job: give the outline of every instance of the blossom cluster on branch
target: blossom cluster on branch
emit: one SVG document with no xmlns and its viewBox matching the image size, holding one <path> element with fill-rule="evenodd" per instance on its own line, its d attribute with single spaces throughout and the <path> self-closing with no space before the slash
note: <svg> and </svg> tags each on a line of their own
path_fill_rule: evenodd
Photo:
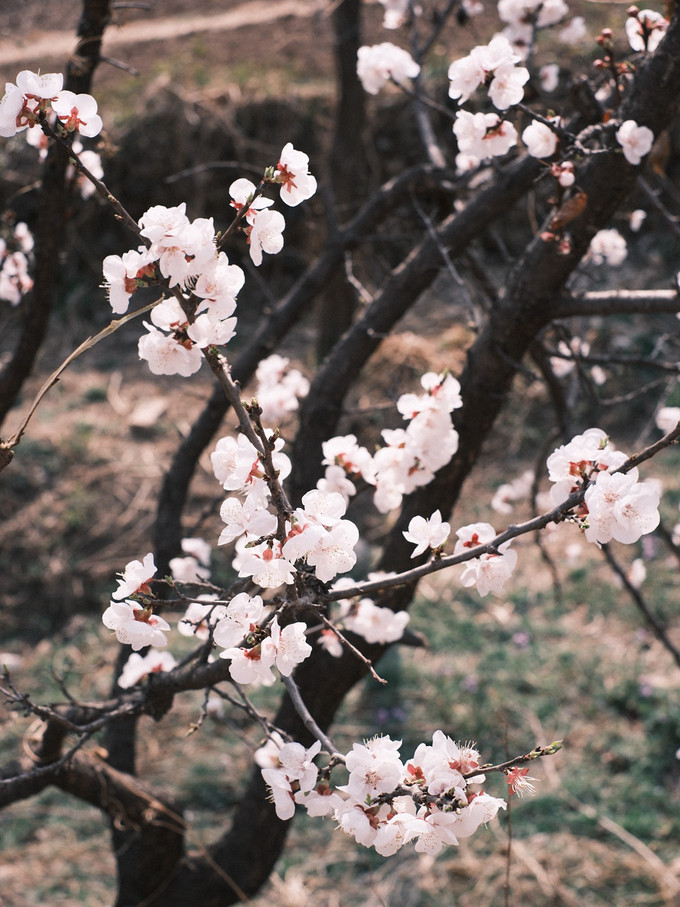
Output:
<svg viewBox="0 0 680 907">
<path fill-rule="evenodd" d="M 371 451 L 352 434 L 328 436 L 321 446 L 322 477 L 292 505 L 286 487 L 293 468 L 279 426 L 310 390 L 308 379 L 278 354 L 259 362 L 255 395 L 247 402 L 231 376 L 227 348 L 237 329 L 237 299 L 246 275 L 224 252 L 225 237 L 241 231 L 254 266 L 283 249 L 285 220 L 265 191 L 277 186 L 282 203 L 297 207 L 318 190 L 307 155 L 288 142 L 257 184 L 240 177 L 225 191 L 225 205 L 236 213 L 226 232 L 217 232 L 212 218 L 189 218 L 186 204 L 150 207 L 137 221 L 116 211 L 136 235 L 139 245 L 103 261 L 103 276 L 112 313 L 125 316 L 139 288 L 157 287 L 162 297 L 140 311 L 151 311 L 137 349 L 153 374 L 192 376 L 207 360 L 233 408 L 240 429 L 217 440 L 210 459 L 215 477 L 226 493 L 219 512 L 224 525 L 217 540 L 238 579 L 226 590 L 210 585 L 211 546 L 201 538 L 186 539 L 166 578 L 159 578 L 152 553 L 126 564 L 101 620 L 132 651 L 117 682 L 127 696 L 160 674 L 178 676 L 183 667 L 168 650 L 175 610 L 177 632 L 198 644 L 192 658 L 215 669 L 215 677 L 238 686 L 269 686 L 282 679 L 304 724 L 318 740 L 309 748 L 272 730 L 256 757 L 280 819 L 290 819 L 299 805 L 315 816 L 329 816 L 359 843 L 387 856 L 412 840 L 417 850 L 432 855 L 472 834 L 506 805 L 481 787 L 492 770 L 505 773 L 509 794 L 532 790 L 531 780 L 521 763 L 559 750 L 556 743 L 499 766 L 482 766 L 478 751 L 438 730 L 403 761 L 398 740 L 377 736 L 340 754 L 296 697 L 295 670 L 319 649 L 336 660 L 347 654 L 362 659 L 361 643 L 384 647 L 405 637 L 409 614 L 379 605 L 367 592 L 412 584 L 425 573 L 461 565 L 460 585 L 484 596 L 502 594 L 518 562 L 514 539 L 551 523 L 570 522 L 593 544 L 633 543 L 659 526 L 659 488 L 640 480 L 636 464 L 612 445 L 604 431 L 593 427 L 555 450 L 546 460 L 553 510 L 523 525 L 499 531 L 479 519 L 453 530 L 439 509 L 414 516 L 402 534 L 419 565 L 399 573 L 371 573 L 363 584 L 354 579 L 361 530 L 350 516 L 353 497 L 369 494 L 380 516 L 396 511 L 407 497 L 432 482 L 457 454 L 460 441 L 455 414 L 463 405 L 460 383 L 449 371 L 424 373 L 420 392 L 404 393 L 395 403 L 405 425 L 381 431 L 382 443 Z M 538 240 L 557 242 L 561 254 L 571 251 L 568 227 L 588 202 L 578 185 L 577 163 L 604 150 L 638 168 L 652 149 L 655 132 L 634 120 L 610 115 L 596 128 L 574 137 L 560 117 L 539 115 L 524 106 L 526 86 L 534 79 L 549 93 L 560 80 L 555 64 L 532 74 L 532 50 L 537 30 L 563 23 L 569 11 L 563 0 L 500 0 L 499 15 L 504 31 L 449 65 L 448 78 L 459 175 L 469 173 L 518 146 L 520 131 L 510 118 L 510 108 L 531 119 L 520 135 L 529 155 L 541 162 L 542 174 L 554 188 L 554 212 Z M 94 138 L 103 127 L 93 97 L 63 91 L 61 76 L 24 71 L 7 87 L 0 105 L 0 136 L 37 128 L 70 149 L 77 173 L 106 196 L 101 171 L 89 166 L 73 134 Z M 422 62 L 390 42 L 359 49 L 356 69 L 367 93 L 377 94 L 388 81 L 414 91 L 419 101 Z M 29 286 L 25 256 L 30 250 L 30 235 L 18 225 L 12 240 L 20 249 L 1 246 L 0 295 L 14 303 Z M 633 53 L 651 53 L 668 25 L 664 16 L 630 10 L 626 32 Z M 595 232 L 587 261 L 617 265 L 626 257 L 626 243 L 615 230 Z M 625 93 L 633 69 L 616 61 L 610 36 L 601 33 L 602 69 L 610 73 L 619 97 Z M 500 487 L 491 504 L 498 513 L 509 514 L 513 502 L 527 495 L 532 478 L 525 475 Z M 382 0 L 389 29 L 420 15 L 418 6 L 398 0 Z M 329 779 L 338 770 L 347 776 L 339 786 Z M 330 761 L 322 768 L 317 763 L 323 749 Z M 577 19 L 570 20 L 570 37 L 580 29 Z M 563 344 L 569 356 L 584 351 Z"/>
</svg>

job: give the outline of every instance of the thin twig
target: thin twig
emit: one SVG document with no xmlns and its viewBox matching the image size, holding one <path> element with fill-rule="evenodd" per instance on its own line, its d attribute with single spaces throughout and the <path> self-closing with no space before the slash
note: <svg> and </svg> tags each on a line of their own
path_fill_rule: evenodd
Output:
<svg viewBox="0 0 680 907">
<path fill-rule="evenodd" d="M 334 745 L 330 738 L 322 731 L 303 702 L 299 689 L 292 676 L 287 677 L 283 676 L 282 680 L 296 711 L 302 720 L 304 725 L 307 729 L 322 745 L 326 751 L 332 756 L 339 756 L 339 751 Z"/>
</svg>

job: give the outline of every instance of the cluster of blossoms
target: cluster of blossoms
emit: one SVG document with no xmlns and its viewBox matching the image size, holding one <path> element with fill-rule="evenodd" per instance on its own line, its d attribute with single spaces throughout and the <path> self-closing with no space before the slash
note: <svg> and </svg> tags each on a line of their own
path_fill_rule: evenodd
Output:
<svg viewBox="0 0 680 907">
<path fill-rule="evenodd" d="M 170 631 L 171 627 L 163 618 L 153 612 L 153 608 L 148 605 L 143 606 L 133 597 L 150 595 L 151 589 L 150 584 L 156 572 L 153 554 L 147 554 L 142 561 L 133 561 L 127 564 L 118 582 L 118 588 L 112 595 L 113 600 L 102 616 L 102 621 L 107 628 L 113 630 L 119 642 L 130 645 L 135 652 L 148 646 L 163 648 L 167 646 L 167 638 L 164 634 Z"/>
<path fill-rule="evenodd" d="M 365 91 L 370 94 L 376 95 L 389 80 L 402 85 L 407 85 L 409 80 L 416 78 L 420 72 L 420 66 L 408 52 L 389 42 L 385 42 L 378 45 L 360 47 L 357 56 L 357 75 Z"/>
<path fill-rule="evenodd" d="M 309 381 L 298 369 L 290 368 L 290 360 L 277 354 L 273 354 L 260 362 L 255 374 L 257 402 L 262 412 L 261 419 L 268 424 L 279 424 L 288 414 L 297 410 L 299 399 L 305 397 L 309 390 Z"/>
<path fill-rule="evenodd" d="M 635 542 L 643 535 L 653 531 L 659 525 L 659 489 L 655 483 L 638 481 L 638 471 L 635 467 L 624 473 L 617 471 L 628 459 L 623 452 L 615 450 L 603 430 L 592 428 L 555 450 L 547 460 L 550 481 L 554 483 L 549 496 L 556 505 L 567 499 L 570 494 L 587 485 L 583 502 L 577 510 L 577 518 L 587 540 L 601 545 L 612 540 L 628 544 Z"/>
<path fill-rule="evenodd" d="M 564 20 L 570 10 L 564 0 L 498 0 L 498 15 L 506 25 L 502 33 L 495 35 L 488 44 L 475 46 L 468 55 L 452 62 L 448 70 L 449 96 L 460 104 L 466 103 L 480 87 L 484 86 L 494 107 L 502 112 L 522 102 L 530 73 L 522 64 L 534 43 L 536 30 L 551 27 Z M 458 146 L 456 168 L 462 173 L 476 169 L 481 162 L 507 154 L 518 142 L 517 128 L 494 112 L 458 110 L 453 127 Z M 403 85 L 420 74 L 420 66 L 407 52 L 389 42 L 377 45 L 361 47 L 358 52 L 357 73 L 366 91 L 375 95 L 389 79 Z M 662 38 L 669 22 L 659 14 L 630 7 L 626 28 L 632 50 L 653 50 Z M 530 155 L 547 161 L 557 153 L 559 118 L 553 118 L 552 123 L 537 119 L 524 129 L 522 138 Z M 616 139 L 628 161 L 638 166 L 652 147 L 654 136 L 649 128 L 628 119 L 616 131 Z M 410 5 L 401 0 L 382 0 L 385 7 L 385 28 L 396 28 L 406 20 Z M 571 43 L 582 40 L 587 35 L 582 17 L 574 17 L 560 34 L 561 40 Z M 539 74 L 540 86 L 547 92 L 554 91 L 559 81 L 559 65 L 552 63 L 542 67 Z M 563 164 L 553 164 L 550 171 L 563 189 L 574 183 L 574 165 L 567 161 Z M 559 250 L 563 253 L 569 252 L 570 244 L 566 239 Z"/>
<path fill-rule="evenodd" d="M 479 753 L 469 745 L 459 745 L 439 730 L 433 734 L 432 744 L 420 744 L 409 761 L 403 762 L 399 753 L 401 742 L 386 736 L 376 737 L 361 744 L 356 743 L 343 759 L 349 776 L 346 784 L 332 788 L 325 774 L 317 769 L 313 761 L 320 749 L 319 742 L 307 749 L 296 743 L 284 743 L 279 739 L 271 740 L 255 754 L 264 779 L 270 788 L 278 817 L 292 819 L 296 804 L 303 806 L 312 816 L 330 816 L 345 833 L 366 847 L 372 846 L 383 856 L 393 855 L 404 845 L 414 840 L 417 852 L 437 854 L 446 846 L 456 845 L 495 817 L 499 809 L 505 808 L 505 801 L 487 794 L 481 788 L 486 776 L 479 773 L 466 777 L 479 768 Z"/>
<path fill-rule="evenodd" d="M 510 548 L 511 541 L 507 541 L 494 550 L 466 562 L 460 580 L 464 587 L 476 586 L 478 593 L 483 597 L 490 593 L 501 594 L 517 563 L 517 553 Z M 462 527 L 456 532 L 457 538 L 454 554 L 462 554 L 479 546 L 491 544 L 498 533 L 489 523 L 479 522 Z"/>
<path fill-rule="evenodd" d="M 28 256 L 33 248 L 33 237 L 25 223 L 21 222 L 15 225 L 8 239 L 0 237 L 0 300 L 4 300 L 15 306 L 19 304 L 22 298 L 33 286 L 33 281 L 28 272 L 29 264 Z"/>
<path fill-rule="evenodd" d="M 139 220 L 140 235 L 149 243 L 120 256 L 112 255 L 105 257 L 103 268 L 110 303 L 114 313 L 121 314 L 127 311 L 131 297 L 138 287 L 156 282 L 157 270 L 169 283 L 193 294 L 197 299 L 196 313 L 192 322 L 176 298 L 165 299 L 151 311 L 151 324 L 144 322 L 147 332 L 139 341 L 139 356 L 148 362 L 150 370 L 155 374 L 170 374 L 191 375 L 200 368 L 202 361 L 201 348 L 213 345 L 223 345 L 234 336 L 236 295 L 245 281 L 242 270 L 229 262 L 225 253 L 216 251 L 213 219 L 199 218 L 189 221 L 184 203 L 176 207 L 153 206 Z"/>
<path fill-rule="evenodd" d="M 615 228 L 607 228 L 597 232 L 591 241 L 587 255 L 585 260 L 589 261 L 596 265 L 606 264 L 612 267 L 620 266 L 627 256 L 627 244 L 625 239 Z"/>
<path fill-rule="evenodd" d="M 274 201 L 257 194 L 257 187 L 250 181 L 244 178 L 240 178 L 230 185 L 229 191 L 232 206 L 244 217 L 246 225 L 243 229 L 247 237 L 251 259 L 257 267 L 262 263 L 263 252 L 274 254 L 280 252 L 283 246 L 283 231 L 285 227 L 285 220 L 281 212 L 268 210 Z M 317 187 L 316 179 L 308 171 L 309 160 L 307 155 L 295 149 L 291 143 L 287 143 L 283 149 L 276 167 L 272 169 L 269 180 L 280 185 L 280 196 L 282 201 L 290 206 L 296 206 L 314 195 Z"/>
<path fill-rule="evenodd" d="M 409 425 L 404 429 L 385 429 L 381 432 L 385 445 L 372 456 L 365 448 L 359 446 L 354 435 L 333 438 L 323 444 L 323 464 L 327 466 L 322 487 L 336 489 L 346 496 L 355 494 L 354 482 L 361 479 L 375 487 L 374 504 L 381 513 L 386 513 L 400 506 L 403 496 L 430 482 L 436 471 L 450 461 L 458 447 L 458 435 L 451 423 L 451 412 L 462 405 L 459 382 L 449 374 L 426 373 L 420 380 L 425 394 L 404 394 L 397 400 L 397 408 Z"/>
<path fill-rule="evenodd" d="M 488 84 L 489 97 L 496 109 L 503 110 L 522 101 L 524 94 L 524 85 L 529 79 L 529 71 L 524 67 L 515 65 L 520 62 L 520 58 L 506 37 L 499 35 L 492 39 L 488 45 L 475 46 L 469 55 L 453 62 L 448 69 L 449 87 L 449 96 L 460 104 L 466 102 L 480 85 Z"/>
<path fill-rule="evenodd" d="M 503 31 L 504 36 L 524 57 L 534 41 L 534 34 L 537 29 L 552 27 L 563 21 L 569 12 L 568 5 L 562 0 L 498 0 L 498 16 L 506 25 Z M 576 28 L 580 27 L 577 22 Z"/>
<path fill-rule="evenodd" d="M 242 269 L 230 263 L 226 254 L 218 249 L 213 218 L 188 219 L 185 202 L 176 207 L 154 206 L 144 213 L 138 223 L 140 235 L 146 243 L 119 256 L 111 255 L 104 260 L 103 269 L 110 304 L 114 313 L 121 314 L 127 311 L 132 295 L 137 289 L 157 282 L 160 274 L 170 288 L 176 288 L 193 299 L 193 314 L 190 318 L 185 307 L 176 297 L 165 299 L 152 309 L 150 323 L 144 322 L 147 333 L 139 340 L 139 356 L 148 362 L 151 373 L 190 376 L 200 368 L 203 360 L 201 350 L 208 347 L 223 346 L 234 336 L 236 299 L 245 279 Z M 262 252 L 278 253 L 283 245 L 282 233 L 285 222 L 281 213 L 267 210 L 273 201 L 257 195 L 257 188 L 247 180 L 239 180 L 231 186 L 232 205 L 242 214 L 252 259 L 257 266 L 262 262 Z M 308 157 L 289 144 L 283 149 L 278 164 L 264 181 L 280 185 L 282 201 L 295 206 L 316 192 L 316 180 L 308 171 Z"/>
<path fill-rule="evenodd" d="M 458 449 L 458 435 L 451 423 L 451 412 L 462 405 L 459 382 L 450 374 L 427 373 L 420 379 L 425 394 L 404 394 L 397 400 L 397 409 L 408 423 L 405 429 L 385 429 L 381 433 L 386 446 L 378 450 L 373 457 L 373 481 L 375 485 L 374 504 L 382 514 L 400 506 L 403 496 L 430 482 L 437 471 L 449 462 Z"/>
<path fill-rule="evenodd" d="M 274 589 L 293 582 L 298 571 L 310 571 L 325 584 L 354 567 L 359 533 L 355 524 L 343 517 L 358 478 L 376 485 L 375 504 L 384 511 L 398 504 L 403 494 L 426 482 L 454 454 L 458 439 L 449 414 L 461 404 L 458 383 L 451 375 L 426 374 L 421 381 L 425 394 L 404 394 L 396 405 L 409 424 L 407 428 L 383 432 L 388 445 L 372 456 L 352 436 L 331 439 L 324 447 L 326 474 L 317 487 L 303 496 L 301 503 L 282 523 L 271 507 L 272 487 L 267 478 L 263 455 L 245 434 L 220 438 L 210 458 L 216 478 L 229 493 L 219 511 L 225 526 L 217 543 L 221 545 L 235 543 L 234 569 L 262 589 Z M 273 668 L 285 675 L 311 652 L 305 623 L 297 622 L 281 627 L 260 596 L 242 593 L 225 603 L 206 595 L 193 602 L 179 624 L 180 633 L 206 639 L 212 632 L 214 642 L 223 649 L 220 656 L 229 659 L 231 678 L 240 683 L 268 684 L 274 681 Z M 121 640 L 137 651 L 146 645 L 165 647 L 169 625 L 155 613 L 149 584 L 156 571 L 152 556 L 129 563 L 102 621 Z M 405 612 L 395 613 L 365 598 L 358 602 L 344 601 L 339 604 L 338 625 L 376 643 L 386 644 L 401 638 L 409 617 Z M 201 581 L 209 577 L 210 548 L 201 539 L 185 539 L 182 544 L 185 556 L 170 563 L 174 579 L 185 582 Z M 428 519 L 414 518 L 405 535 L 415 546 L 414 557 L 428 549 L 441 550 L 451 530 L 438 511 Z M 291 469 L 290 459 L 282 452 L 283 441 L 264 429 L 277 479 L 284 482 Z M 341 654 L 339 639 L 332 631 L 321 635 L 318 642 L 334 655 Z M 265 364 L 264 374 L 284 368 L 282 359 Z"/>
<path fill-rule="evenodd" d="M 90 94 L 76 94 L 63 88 L 63 76 L 57 73 L 37 74 L 26 69 L 18 74 L 15 84 L 6 82 L 4 95 L 0 103 L 0 136 L 9 137 L 34 126 L 40 122 L 40 115 L 52 110 L 63 129 L 70 133 L 78 132 L 84 137 L 95 137 L 100 133 L 103 123 L 97 112 L 97 103 Z"/>
<path fill-rule="evenodd" d="M 339 609 L 338 614 L 334 618 L 334 627 L 357 634 L 371 644 L 386 645 L 401 639 L 411 616 L 405 611 L 394 612 L 390 608 L 377 606 L 372 599 L 365 597 L 358 600 L 342 599 L 337 602 Z M 332 629 L 322 631 L 318 642 L 331 656 L 338 657 L 342 654 L 342 647 L 339 639 Z M 342 577 L 333 584 L 333 590 L 341 590 L 353 584 L 348 578 Z M 367 576 L 369 582 L 387 578 L 388 574 L 373 572 Z"/>
</svg>

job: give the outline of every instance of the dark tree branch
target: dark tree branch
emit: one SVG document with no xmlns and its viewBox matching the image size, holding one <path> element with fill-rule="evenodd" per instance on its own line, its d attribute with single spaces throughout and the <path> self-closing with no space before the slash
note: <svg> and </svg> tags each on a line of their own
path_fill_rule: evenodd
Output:
<svg viewBox="0 0 680 907">
<path fill-rule="evenodd" d="M 49 147 L 44 166 L 38 201 L 38 217 L 35 232 L 35 265 L 33 289 L 24 300 L 24 320 L 20 336 L 12 356 L 0 374 L 0 424 L 14 404 L 24 382 L 32 370 L 35 359 L 45 337 L 58 285 L 59 264 L 58 259 L 62 247 L 68 216 L 66 174 L 68 163 L 68 153 L 62 145 L 54 142 Z M 90 91 L 93 75 L 100 58 L 101 40 L 110 16 L 110 0 L 84 0 L 82 13 L 78 28 L 78 45 L 67 66 L 65 88 L 76 93 L 86 93 Z"/>
</svg>

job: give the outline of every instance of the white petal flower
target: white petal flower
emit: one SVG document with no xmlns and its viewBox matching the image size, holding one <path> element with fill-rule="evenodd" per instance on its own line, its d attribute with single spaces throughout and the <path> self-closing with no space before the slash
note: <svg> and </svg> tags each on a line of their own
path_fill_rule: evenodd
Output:
<svg viewBox="0 0 680 907">
<path fill-rule="evenodd" d="M 274 178 L 281 184 L 281 200 L 290 206 L 295 206 L 315 194 L 317 186 L 316 179 L 308 171 L 309 157 L 304 153 L 294 149 L 292 143 L 287 143 L 281 152 Z"/>
<path fill-rule="evenodd" d="M 616 136 L 618 143 L 622 146 L 624 155 L 627 161 L 634 165 L 638 165 L 651 149 L 654 141 L 654 135 L 651 129 L 645 126 L 640 126 L 633 120 L 626 120 L 617 131 Z"/>
<path fill-rule="evenodd" d="M 428 520 L 418 515 L 410 521 L 407 531 L 403 532 L 405 539 L 416 546 L 410 558 L 414 558 L 429 548 L 436 549 L 441 547 L 445 542 L 450 532 L 450 524 L 442 522 L 441 513 L 437 509 Z"/>
<path fill-rule="evenodd" d="M 535 121 L 526 127 L 522 134 L 522 139 L 526 145 L 530 155 L 537 158 L 548 158 L 554 155 L 557 148 L 558 139 L 555 133 L 547 125 Z"/>
<path fill-rule="evenodd" d="M 285 228 L 285 220 L 282 214 L 277 211 L 262 210 L 254 218 L 248 234 L 249 251 L 251 259 L 256 266 L 261 265 L 263 258 L 263 252 L 270 254 L 277 254 L 283 247 L 284 242 L 282 233 Z"/>
<path fill-rule="evenodd" d="M 388 42 L 376 45 L 359 47 L 357 58 L 357 74 L 365 91 L 375 95 L 390 78 L 401 84 L 405 84 L 411 79 L 416 77 L 420 71 L 420 66 L 416 63 L 408 52 Z"/>
</svg>

